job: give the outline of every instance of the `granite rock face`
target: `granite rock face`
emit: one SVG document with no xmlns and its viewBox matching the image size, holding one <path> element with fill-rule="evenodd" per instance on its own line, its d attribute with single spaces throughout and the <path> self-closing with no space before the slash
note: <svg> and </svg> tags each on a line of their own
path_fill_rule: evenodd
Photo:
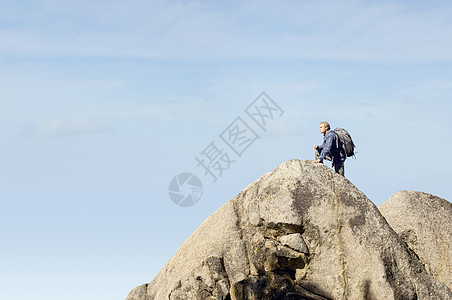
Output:
<svg viewBox="0 0 452 300">
<path fill-rule="evenodd" d="M 426 193 L 413 191 L 399 191 L 392 196 L 378 208 L 391 226 L 424 266 L 428 273 L 452 289 L 452 204 L 446 200 Z"/>
<path fill-rule="evenodd" d="M 199 227 L 183 244 L 152 281 L 131 291 L 126 300 L 143 300 L 230 299 L 234 300 L 251 299 L 437 299 L 452 299 L 452 293 L 444 283 L 427 272 L 424 266 L 390 226 L 375 205 L 349 181 L 322 164 L 315 164 L 311 161 L 292 160 L 282 164 L 274 170 L 262 176 L 206 219 Z"/>
</svg>

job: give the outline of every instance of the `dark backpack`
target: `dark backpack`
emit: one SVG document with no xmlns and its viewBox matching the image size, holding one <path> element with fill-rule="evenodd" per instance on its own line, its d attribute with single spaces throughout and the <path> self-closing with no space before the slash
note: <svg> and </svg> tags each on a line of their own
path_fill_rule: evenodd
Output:
<svg viewBox="0 0 452 300">
<path fill-rule="evenodd" d="M 340 151 L 340 147 L 342 147 L 342 151 L 340 153 L 342 157 L 350 157 L 355 155 L 354 151 L 355 145 L 349 133 L 345 129 L 341 128 L 335 128 L 334 131 L 339 139 L 336 139 L 337 143 L 337 147 Z"/>
</svg>

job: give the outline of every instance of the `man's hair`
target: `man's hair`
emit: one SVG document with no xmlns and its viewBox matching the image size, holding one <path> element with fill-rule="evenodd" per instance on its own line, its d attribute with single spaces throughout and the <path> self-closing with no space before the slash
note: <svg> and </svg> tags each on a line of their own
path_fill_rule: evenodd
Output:
<svg viewBox="0 0 452 300">
<path fill-rule="evenodd" d="M 321 122 L 320 125 L 323 125 L 328 129 L 326 130 L 330 130 L 330 126 L 329 123 L 324 121 L 325 122 Z"/>
</svg>

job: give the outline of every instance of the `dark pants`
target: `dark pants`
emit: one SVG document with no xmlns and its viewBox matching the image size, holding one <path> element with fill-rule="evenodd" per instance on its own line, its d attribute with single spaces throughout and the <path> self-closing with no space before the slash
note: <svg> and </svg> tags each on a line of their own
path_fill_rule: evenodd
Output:
<svg viewBox="0 0 452 300">
<path fill-rule="evenodd" d="M 340 162 L 336 162 L 332 164 L 332 166 L 335 170 L 335 172 L 343 176 L 345 176 L 345 174 L 344 161 L 338 161 Z"/>
<path fill-rule="evenodd" d="M 340 160 L 331 159 L 330 157 L 326 157 L 327 160 L 332 160 L 332 167 L 334 168 L 335 172 L 343 176 L 345 176 L 345 171 L 344 164 L 345 160 L 339 159 Z M 317 148 L 315 151 L 315 158 L 316 160 L 319 158 L 320 154 Z"/>
</svg>

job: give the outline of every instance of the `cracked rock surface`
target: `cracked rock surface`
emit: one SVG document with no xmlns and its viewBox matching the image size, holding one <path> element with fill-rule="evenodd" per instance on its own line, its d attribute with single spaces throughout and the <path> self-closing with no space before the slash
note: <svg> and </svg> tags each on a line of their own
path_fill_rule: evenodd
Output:
<svg viewBox="0 0 452 300">
<path fill-rule="evenodd" d="M 282 164 L 274 170 L 263 175 L 207 218 L 191 236 L 186 240 L 153 280 L 132 290 L 126 300 L 195 299 L 315 299 L 452 299 L 452 293 L 444 282 L 429 273 L 416 255 L 399 237 L 373 203 L 349 181 L 322 164 L 293 159 Z"/>
<path fill-rule="evenodd" d="M 415 191 L 400 191 L 391 196 L 388 200 L 379 206 L 379 210 L 393 228 L 425 267 L 428 273 L 452 289 L 452 204 L 446 200 L 426 193 Z"/>
</svg>

